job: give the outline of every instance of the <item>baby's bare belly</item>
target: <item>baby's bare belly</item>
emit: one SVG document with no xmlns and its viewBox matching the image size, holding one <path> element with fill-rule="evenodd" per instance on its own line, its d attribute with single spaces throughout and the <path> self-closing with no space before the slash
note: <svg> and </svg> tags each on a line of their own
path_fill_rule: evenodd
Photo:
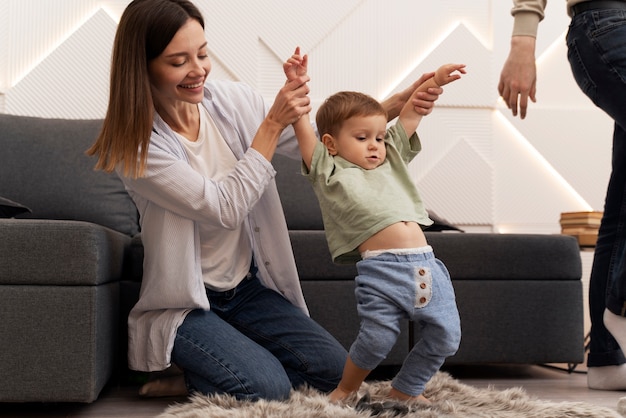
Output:
<svg viewBox="0 0 626 418">
<path fill-rule="evenodd" d="M 398 222 L 387 227 L 374 235 L 360 245 L 358 249 L 360 252 L 376 250 L 422 247 L 428 245 L 424 234 L 419 224 L 412 222 Z"/>
</svg>

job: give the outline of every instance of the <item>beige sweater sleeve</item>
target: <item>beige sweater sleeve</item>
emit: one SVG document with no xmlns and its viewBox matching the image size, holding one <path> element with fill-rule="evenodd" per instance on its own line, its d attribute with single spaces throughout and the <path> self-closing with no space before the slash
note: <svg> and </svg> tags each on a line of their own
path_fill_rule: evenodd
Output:
<svg viewBox="0 0 626 418">
<path fill-rule="evenodd" d="M 547 0 L 513 0 L 513 8 L 511 9 L 511 13 L 514 17 L 513 36 L 529 36 L 536 37 L 539 23 L 544 17 Z M 567 12 L 571 17 L 571 7 L 586 0 L 567 0 Z"/>
</svg>

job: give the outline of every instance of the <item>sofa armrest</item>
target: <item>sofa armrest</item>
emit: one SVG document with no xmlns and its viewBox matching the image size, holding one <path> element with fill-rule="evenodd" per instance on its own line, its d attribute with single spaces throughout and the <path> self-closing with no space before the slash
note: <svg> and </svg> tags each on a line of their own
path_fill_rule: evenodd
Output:
<svg viewBox="0 0 626 418">
<path fill-rule="evenodd" d="M 13 219 L 0 219 L 0 285 L 98 285 L 113 281 L 118 281 L 122 277 L 125 250 L 130 245 L 131 237 L 100 225 L 81 221 Z"/>
</svg>

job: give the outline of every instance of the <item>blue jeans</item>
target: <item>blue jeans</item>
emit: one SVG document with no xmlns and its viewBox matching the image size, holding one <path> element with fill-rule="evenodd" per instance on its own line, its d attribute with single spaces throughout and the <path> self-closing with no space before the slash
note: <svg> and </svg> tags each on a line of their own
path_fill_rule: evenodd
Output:
<svg viewBox="0 0 626 418">
<path fill-rule="evenodd" d="M 227 393 L 241 400 L 256 400 L 261 399 L 280 400 L 288 398 L 291 389 L 307 384 L 322 391 L 330 391 L 338 385 L 347 355 L 346 351 L 328 332 L 279 294 L 263 286 L 257 277 L 245 278 L 235 289 L 224 292 L 207 291 L 211 305 L 211 311 L 195 310 L 189 313 L 177 332 L 172 353 L 172 361 L 184 371 L 186 382 L 189 390 L 209 394 Z"/>
<path fill-rule="evenodd" d="M 447 357 L 453 355 L 457 351 L 461 337 L 460 320 L 455 300 L 455 296 L 449 273 L 441 261 L 435 258 L 433 251 L 423 253 L 399 255 L 387 252 L 358 262 L 355 294 L 357 301 L 357 309 L 361 322 L 359 333 L 350 350 L 350 359 L 359 367 L 366 370 L 372 370 L 385 358 L 395 343 L 400 332 L 400 320 L 408 318 L 421 326 L 420 333 L 421 337 L 407 356 L 399 372 L 392 381 L 392 387 L 406 394 L 416 396 L 423 392 L 426 384 L 439 369 Z"/>
<path fill-rule="evenodd" d="M 574 77 L 581 89 L 596 105 L 607 113 L 615 121 L 612 151 L 612 170 L 605 199 L 604 214 L 601 222 L 590 280 L 589 299 L 591 320 L 590 351 L 588 358 L 588 366 L 593 367 L 624 364 L 626 359 L 618 344 L 605 327 L 602 319 L 605 308 L 618 315 L 624 316 L 626 309 L 626 11 L 607 9 L 583 12 L 573 17 L 567 35 L 568 57 Z M 593 138 L 589 138 L 589 147 L 594 146 Z"/>
</svg>

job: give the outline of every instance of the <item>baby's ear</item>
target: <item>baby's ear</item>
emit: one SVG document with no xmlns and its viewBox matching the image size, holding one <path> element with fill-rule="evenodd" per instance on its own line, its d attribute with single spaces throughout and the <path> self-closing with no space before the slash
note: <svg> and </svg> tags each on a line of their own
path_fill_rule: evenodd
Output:
<svg viewBox="0 0 626 418">
<path fill-rule="evenodd" d="M 335 140 L 333 136 L 329 134 L 324 134 L 321 139 L 321 140 L 326 147 L 330 155 L 337 155 Z"/>
</svg>

